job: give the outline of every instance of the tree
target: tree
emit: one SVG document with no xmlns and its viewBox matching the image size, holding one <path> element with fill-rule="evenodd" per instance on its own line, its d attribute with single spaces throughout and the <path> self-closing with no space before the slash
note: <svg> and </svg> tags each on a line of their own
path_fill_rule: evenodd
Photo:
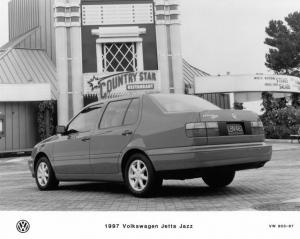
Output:
<svg viewBox="0 0 300 239">
<path fill-rule="evenodd" d="M 266 55 L 266 61 L 265 65 L 269 68 L 273 70 L 277 74 L 282 74 L 300 77 L 300 12 L 295 12 L 290 14 L 285 18 L 285 22 L 278 20 L 272 20 L 269 22 L 269 26 L 265 29 L 268 36 L 265 40 L 265 44 L 269 45 L 271 47 Z M 292 94 L 292 105 L 298 109 L 300 106 L 300 94 Z"/>
<path fill-rule="evenodd" d="M 279 20 L 271 20 L 268 27 L 266 28 L 266 32 L 269 37 L 265 38 L 265 43 L 271 47 L 266 55 L 266 66 L 274 71 L 279 74 L 295 75 L 299 75 L 300 65 L 300 12 L 295 12 L 288 15 L 285 19 L 287 26 L 283 21 Z"/>
</svg>

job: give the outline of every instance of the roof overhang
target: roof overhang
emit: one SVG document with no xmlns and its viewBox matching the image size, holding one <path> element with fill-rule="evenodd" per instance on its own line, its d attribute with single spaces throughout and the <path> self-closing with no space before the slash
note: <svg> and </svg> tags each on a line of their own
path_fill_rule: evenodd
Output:
<svg viewBox="0 0 300 239">
<path fill-rule="evenodd" d="M 49 100 L 51 99 L 56 100 L 58 96 L 58 88 L 57 83 L 56 68 L 44 49 L 36 49 L 26 48 L 28 41 L 30 42 L 35 36 L 39 34 L 40 28 L 37 27 L 13 40 L 1 47 L 0 48 L 0 102 L 7 101 L 34 101 Z M 50 98 L 49 95 L 49 90 L 50 92 Z"/>
<path fill-rule="evenodd" d="M 44 101 L 51 100 L 51 88 L 50 84 L 46 83 L 42 83 L 40 84 L 37 83 L 33 84 L 0 84 L 0 102 L 25 102 L 40 101 Z"/>
</svg>

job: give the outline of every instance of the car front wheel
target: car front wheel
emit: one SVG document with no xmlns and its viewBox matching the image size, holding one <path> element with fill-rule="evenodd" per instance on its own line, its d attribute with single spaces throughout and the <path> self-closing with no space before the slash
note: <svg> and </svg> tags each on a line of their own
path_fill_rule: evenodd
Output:
<svg viewBox="0 0 300 239">
<path fill-rule="evenodd" d="M 148 158 L 142 154 L 138 153 L 131 156 L 128 161 L 125 168 L 125 182 L 130 192 L 135 196 L 140 197 L 144 197 L 152 195 L 154 193 L 155 189 L 159 188 L 162 184 L 162 179 L 156 176 L 152 165 Z"/>
<path fill-rule="evenodd" d="M 53 170 L 49 161 L 46 157 L 42 157 L 37 161 L 35 169 L 35 177 L 36 183 L 39 189 L 42 190 L 49 190 L 54 189 L 58 186 L 59 182 L 56 178 Z"/>
<path fill-rule="evenodd" d="M 208 174 L 202 177 L 203 181 L 209 186 L 213 188 L 219 188 L 228 186 L 233 180 L 235 176 L 235 172 L 233 171 L 216 171 L 214 172 L 208 173 Z"/>
</svg>

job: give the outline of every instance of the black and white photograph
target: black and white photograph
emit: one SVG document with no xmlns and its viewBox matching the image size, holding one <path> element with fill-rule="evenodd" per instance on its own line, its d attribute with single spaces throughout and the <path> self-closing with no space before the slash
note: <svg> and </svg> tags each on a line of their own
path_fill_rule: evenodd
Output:
<svg viewBox="0 0 300 239">
<path fill-rule="evenodd" d="M 219 238 L 225 235 L 230 238 L 299 238 L 300 231 L 300 0 L 0 0 L 0 238 L 53 238 L 66 237 L 73 238 L 144 237 L 163 236 L 199 238 Z"/>
</svg>

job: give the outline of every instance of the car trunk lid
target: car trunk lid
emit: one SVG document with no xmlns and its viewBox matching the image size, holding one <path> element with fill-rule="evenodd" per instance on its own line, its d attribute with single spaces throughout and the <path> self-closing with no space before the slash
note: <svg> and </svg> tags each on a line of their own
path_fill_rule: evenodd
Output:
<svg viewBox="0 0 300 239">
<path fill-rule="evenodd" d="M 226 144 L 241 143 L 245 143 L 260 142 L 264 141 L 264 133 L 255 134 L 253 128 L 253 122 L 258 122 L 259 120 L 258 116 L 254 113 L 250 111 L 240 110 L 208 110 L 206 111 L 200 112 L 200 122 L 206 122 L 206 124 L 213 122 L 217 122 L 217 126 L 219 131 L 219 135 L 210 134 L 207 128 L 207 144 L 210 145 Z"/>
</svg>

